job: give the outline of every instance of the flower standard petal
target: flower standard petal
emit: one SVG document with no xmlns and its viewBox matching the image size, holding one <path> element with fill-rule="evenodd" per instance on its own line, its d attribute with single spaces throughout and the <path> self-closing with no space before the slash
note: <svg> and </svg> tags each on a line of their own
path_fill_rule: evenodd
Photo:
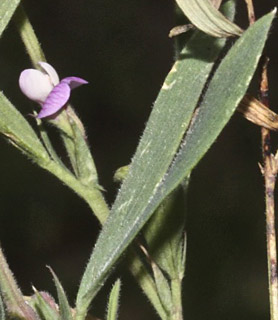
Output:
<svg viewBox="0 0 278 320">
<path fill-rule="evenodd" d="M 70 90 L 71 92 L 69 85 L 66 83 L 61 82 L 56 86 L 55 86 L 46 99 L 41 110 L 38 115 L 37 118 L 42 118 L 50 116 L 54 114 L 62 108 L 67 102 L 70 96 Z"/>
<path fill-rule="evenodd" d="M 56 86 L 59 82 L 59 77 L 55 69 L 49 64 L 45 62 L 38 62 L 38 63 L 45 72 L 49 77 L 51 82 L 52 82 L 53 86 Z"/>
<path fill-rule="evenodd" d="M 43 104 L 45 100 L 53 88 L 48 76 L 42 73 L 41 71 L 33 69 L 27 69 L 22 72 L 21 73 L 19 79 L 19 85 L 22 92 L 31 100 L 38 102 L 39 104 Z"/>
<path fill-rule="evenodd" d="M 61 82 L 66 83 L 70 86 L 71 90 L 72 89 L 76 88 L 84 84 L 88 84 L 88 81 L 85 80 L 81 78 L 72 76 L 71 77 L 67 77 L 61 80 Z"/>
</svg>

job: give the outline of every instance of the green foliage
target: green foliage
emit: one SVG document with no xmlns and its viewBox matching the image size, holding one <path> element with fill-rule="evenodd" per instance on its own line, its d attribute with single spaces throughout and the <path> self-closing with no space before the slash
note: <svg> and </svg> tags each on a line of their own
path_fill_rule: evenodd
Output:
<svg viewBox="0 0 278 320">
<path fill-rule="evenodd" d="M 238 104 L 241 100 L 247 89 L 260 57 L 264 46 L 271 23 L 275 15 L 275 10 L 259 20 L 251 27 L 247 30 L 231 49 L 216 71 L 202 100 L 199 110 L 194 119 L 193 123 L 190 127 L 178 154 L 163 183 L 158 189 L 156 194 L 151 201 L 147 210 L 151 212 L 161 201 L 168 194 L 188 175 L 216 139 L 219 134 L 233 113 Z"/>
<path fill-rule="evenodd" d="M 168 280 L 159 267 L 155 262 L 152 262 L 152 268 L 156 285 L 158 294 L 162 304 L 165 310 L 168 315 L 169 316 L 173 307 L 171 291 Z"/>
<path fill-rule="evenodd" d="M 0 94 L 0 132 L 6 136 L 14 145 L 31 158 L 38 163 L 46 163 L 50 160 L 49 156 L 47 152 L 43 146 L 32 128 L 26 120 L 21 114 L 10 102 L 4 95 L 1 91 Z"/>
<path fill-rule="evenodd" d="M 109 299 L 107 310 L 107 313 L 106 320 L 117 320 L 118 316 L 119 303 L 120 289 L 121 285 L 121 281 L 118 279 L 113 286 L 113 287 L 110 294 Z"/>
<path fill-rule="evenodd" d="M 218 38 L 242 34 L 242 30 L 226 18 L 207 0 L 177 0 L 178 5 L 196 27 L 208 34 L 196 31 L 187 44 L 166 79 L 155 103 L 145 130 L 130 166 L 122 168 L 116 175 L 117 180 L 124 180 L 109 217 L 97 242 L 82 279 L 76 301 L 76 320 L 84 320 L 91 302 L 110 273 L 114 265 L 148 220 L 149 224 L 143 230 L 149 252 L 146 255 L 151 266 L 152 274 L 137 256 L 134 249 L 130 250 L 129 259 L 130 268 L 162 319 L 182 319 L 181 285 L 184 272 L 186 243 L 183 236 L 184 226 L 183 192 L 187 187 L 188 178 L 191 172 L 216 139 L 232 115 L 247 89 L 261 55 L 275 11 L 265 16 L 246 31 L 230 50 L 218 66 L 214 66 L 225 44 L 225 39 Z M 109 210 L 98 185 L 98 177 L 93 158 L 89 149 L 83 125 L 70 106 L 55 119 L 49 121 L 59 129 L 70 159 L 74 173 L 67 169 L 56 153 L 41 121 L 36 119 L 44 146 L 30 125 L 5 96 L 0 91 L 0 131 L 14 145 L 40 166 L 52 173 L 87 201 L 102 225 L 106 220 Z M 0 249 L 0 320 L 5 320 L 4 301 L 8 315 L 29 320 L 37 320 L 38 316 L 45 320 L 73 320 L 72 311 L 63 288 L 57 277 L 51 269 L 58 295 L 59 308 L 49 294 L 35 290 L 35 294 L 27 303 L 16 283 Z M 32 62 L 35 66 L 39 60 L 45 60 L 42 50 L 24 10 L 20 7 L 14 17 Z M 0 36 L 7 25 L 19 2 L 3 0 L 0 6 Z M 119 279 L 112 289 L 108 303 L 107 320 L 116 320 L 119 306 L 120 282 Z M 232 14 L 235 2 L 226 2 L 226 10 Z M 176 189 L 182 182 L 184 189 Z"/>
<path fill-rule="evenodd" d="M 15 11 L 20 2 L 20 0 L 1 0 L 0 5 L 0 37 L 1 37 L 3 32 L 7 26 Z"/>
<path fill-rule="evenodd" d="M 56 287 L 58 298 L 59 303 L 59 307 L 60 319 L 63 320 L 73 320 L 71 309 L 66 295 L 64 290 L 58 278 L 54 272 L 50 267 L 49 269 L 53 277 L 54 282 Z"/>
<path fill-rule="evenodd" d="M 37 291 L 33 286 L 33 289 L 35 293 L 32 297 L 30 303 L 37 312 L 41 320 L 60 320 L 60 315 L 59 317 L 58 309 L 53 298 L 46 292 L 41 292 Z"/>
<path fill-rule="evenodd" d="M 80 182 L 85 185 L 91 188 L 98 188 L 98 178 L 94 161 L 88 146 L 86 140 L 84 129 L 80 121 L 72 110 L 73 109 L 69 109 L 68 115 L 72 130 L 72 137 L 68 137 L 73 140 L 74 146 L 74 153 L 72 157 L 75 157 L 74 163 L 75 161 L 76 174 Z"/>
<path fill-rule="evenodd" d="M 83 319 L 91 301 L 111 271 L 111 268 L 145 223 L 150 217 L 160 202 L 181 180 L 182 176 L 177 177 L 171 173 L 176 171 L 181 162 L 179 154 L 172 169 L 169 180 L 165 174 L 186 129 L 190 120 L 192 112 L 198 100 L 208 74 L 211 69 L 213 58 L 217 54 L 212 50 L 207 50 L 209 57 L 190 56 L 187 48 L 168 76 L 158 97 L 144 133 L 132 162 L 128 176 L 124 181 L 120 192 L 111 211 L 111 214 L 101 233 L 82 279 L 76 302 L 77 314 L 77 319 Z M 191 147 L 190 158 L 187 157 L 186 166 L 183 170 L 183 177 L 189 174 L 193 168 L 214 141 L 229 119 L 245 92 L 251 79 L 262 51 L 274 14 L 271 13 L 260 20 L 246 31 L 224 58 L 208 87 L 203 103 L 204 109 L 200 111 L 198 116 L 188 134 L 188 138 L 183 148 Z M 193 44 L 200 48 L 205 45 L 213 48 L 217 47 L 215 40 L 198 34 L 198 40 L 190 46 L 194 53 Z M 209 125 L 213 126 L 210 130 Z"/>
<path fill-rule="evenodd" d="M 185 189 L 181 187 L 176 190 L 167 197 L 157 209 L 146 226 L 143 231 L 148 245 L 148 250 L 152 258 L 168 275 L 171 279 L 182 278 L 183 276 L 181 267 L 183 259 L 183 254 L 182 256 L 183 248 L 184 228 L 186 211 L 185 202 Z"/>
</svg>

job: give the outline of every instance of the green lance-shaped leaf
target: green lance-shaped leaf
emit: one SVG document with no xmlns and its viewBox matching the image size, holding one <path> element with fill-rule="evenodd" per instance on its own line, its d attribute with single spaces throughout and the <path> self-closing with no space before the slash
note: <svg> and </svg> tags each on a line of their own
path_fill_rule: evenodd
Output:
<svg viewBox="0 0 278 320">
<path fill-rule="evenodd" d="M 109 299 L 107 310 L 107 313 L 106 320 L 117 320 L 118 316 L 119 303 L 120 289 L 121 285 L 121 281 L 118 279 L 113 286 L 113 287 L 110 294 Z"/>
<path fill-rule="evenodd" d="M 0 5 L 0 37 L 7 26 L 15 11 L 20 2 L 20 0 L 1 0 Z"/>
<path fill-rule="evenodd" d="M 229 20 L 219 11 L 215 7 L 210 0 L 175 0 L 183 12 L 191 22 L 194 25 L 199 29 L 206 33 L 215 37 L 222 37 L 237 36 L 242 34 L 242 29 L 235 24 Z"/>
<path fill-rule="evenodd" d="M 73 319 L 71 310 L 67 297 L 63 288 L 58 278 L 52 269 L 49 266 L 49 269 L 53 277 L 57 292 L 59 304 L 59 308 L 60 316 L 61 320 L 71 320 Z"/>
<path fill-rule="evenodd" d="M 0 132 L 4 135 L 17 147 L 26 154 L 33 160 L 38 163 L 46 163 L 50 160 L 49 156 L 47 152 L 43 146 L 32 128 L 26 120 L 10 102 L 4 95 L 1 91 L 0 94 Z"/>
<path fill-rule="evenodd" d="M 189 129 L 181 148 L 174 162 L 164 180 L 158 188 L 156 193 L 145 212 L 148 216 L 166 195 L 176 188 L 179 183 L 189 174 L 213 143 L 232 115 L 237 106 L 242 99 L 252 78 L 263 49 L 271 23 L 275 15 L 276 9 L 273 12 L 263 17 L 247 30 L 231 49 L 216 71 L 209 85 L 193 123 Z"/>
<path fill-rule="evenodd" d="M 81 283 L 76 302 L 77 312 L 77 318 L 83 319 L 92 299 L 102 284 L 110 269 L 144 223 L 146 219 L 141 220 L 141 214 L 145 209 L 173 159 L 189 123 L 194 109 L 198 102 L 201 93 L 215 61 L 224 45 L 225 40 L 212 38 L 202 33 L 197 32 L 188 43 L 186 47 L 181 54 L 180 60 L 176 62 L 168 75 L 156 101 L 148 123 L 134 157 L 127 177 L 123 183 L 119 194 L 112 209 L 112 212 L 103 230 L 86 270 Z"/>
<path fill-rule="evenodd" d="M 167 279 L 160 268 L 159 267 L 155 262 L 152 262 L 152 268 L 154 276 L 154 278 L 158 294 L 162 304 L 168 315 L 171 313 L 172 305 L 172 296 L 171 291 L 168 280 Z"/>
<path fill-rule="evenodd" d="M 169 161 L 168 146 L 172 151 L 173 146 L 168 143 L 168 137 L 172 138 L 175 145 L 176 131 L 180 131 L 182 124 L 180 119 L 187 110 L 182 111 L 176 106 L 186 104 L 188 92 L 195 92 L 198 86 L 194 80 L 195 68 L 185 70 L 179 75 L 180 66 L 176 65 L 175 77 L 170 73 L 171 83 L 167 77 L 166 83 L 169 89 L 161 92 L 132 163 L 129 174 L 123 183 L 122 188 L 116 200 L 111 213 L 100 235 L 82 280 L 77 299 L 77 319 L 83 319 L 85 315 L 90 302 L 105 280 L 114 264 L 128 245 L 132 241 L 144 224 L 148 220 L 163 198 L 157 196 L 160 186 L 165 186 L 160 176 L 166 166 L 164 156 Z M 188 160 L 190 164 L 173 186 L 173 188 L 162 194 L 165 196 L 189 173 L 214 141 L 232 114 L 245 92 L 251 79 L 262 51 L 272 21 L 275 13 L 273 12 L 260 20 L 247 30 L 223 60 L 208 88 L 203 104 L 208 110 L 203 109 L 200 113 L 207 116 L 206 121 L 196 121 L 194 132 L 198 129 L 202 136 L 191 137 L 186 145 L 191 146 L 193 155 Z M 184 77 L 189 78 L 192 86 L 188 87 L 185 82 L 181 88 L 184 98 L 180 95 L 175 84 L 180 82 Z M 163 97 L 167 104 L 161 111 L 160 107 L 164 102 L 159 100 L 163 94 L 167 91 L 169 96 Z M 194 60 L 196 64 L 204 62 L 204 60 Z M 190 58 L 179 62 L 189 62 Z M 160 120 L 164 121 L 162 130 Z M 171 114 L 166 113 L 170 108 Z M 174 113 L 173 106 L 177 107 Z M 156 139 L 159 145 L 155 145 Z M 159 170 L 162 164 L 163 169 Z M 174 96 L 170 95 L 174 91 Z"/>
</svg>

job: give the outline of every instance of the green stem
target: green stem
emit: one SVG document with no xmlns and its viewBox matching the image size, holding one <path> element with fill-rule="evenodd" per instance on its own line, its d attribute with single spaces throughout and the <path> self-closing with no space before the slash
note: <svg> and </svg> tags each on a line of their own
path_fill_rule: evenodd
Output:
<svg viewBox="0 0 278 320">
<path fill-rule="evenodd" d="M 174 279 L 172 279 L 171 282 L 172 299 L 173 307 L 171 315 L 171 320 L 183 320 L 183 316 L 182 299 L 182 281 L 178 278 Z"/>
<path fill-rule="evenodd" d="M 8 312 L 12 317 L 25 319 L 26 320 L 36 320 L 37 318 L 35 313 L 30 306 L 25 303 L 23 296 L 20 290 L 17 285 L 12 273 L 8 265 L 2 250 L 0 249 L 0 290 Z"/>
<path fill-rule="evenodd" d="M 51 161 L 46 163 L 40 163 L 40 166 L 49 171 L 69 187 L 77 193 L 80 197 L 86 201 L 102 225 L 106 220 L 109 213 L 109 208 L 99 189 L 86 186 L 80 181 L 70 172 L 64 168 L 56 161 Z M 24 10 L 24 8 L 20 5 L 14 17 L 17 28 L 20 35 L 31 60 L 33 64 L 36 68 L 39 61 L 46 61 L 45 57 L 30 21 Z M 133 254 L 132 261 L 129 267 L 131 272 L 138 282 L 140 286 L 147 296 L 162 319 L 166 320 L 165 312 L 159 300 L 152 277 L 149 274 L 145 267 L 140 260 L 140 258 Z M 68 145 L 62 134 L 65 145 L 70 154 L 73 154 L 72 145 Z M 71 161 L 74 168 L 74 162 L 72 158 Z M 83 319 L 83 314 L 80 318 Z"/>
<path fill-rule="evenodd" d="M 46 61 L 46 59 L 39 42 L 35 34 L 34 30 L 24 9 L 22 5 L 20 5 L 17 9 L 13 18 L 26 49 L 34 67 L 37 67 L 37 63 L 40 61 Z"/>
<path fill-rule="evenodd" d="M 78 194 L 82 198 L 86 201 L 102 225 L 106 220 L 109 213 L 109 209 L 104 199 L 100 190 L 96 188 L 89 188 L 85 186 L 79 181 L 77 180 L 75 176 L 68 171 L 64 170 L 61 166 L 53 161 L 51 161 L 46 164 L 42 164 L 40 165 L 50 172 L 58 178 Z"/>
</svg>

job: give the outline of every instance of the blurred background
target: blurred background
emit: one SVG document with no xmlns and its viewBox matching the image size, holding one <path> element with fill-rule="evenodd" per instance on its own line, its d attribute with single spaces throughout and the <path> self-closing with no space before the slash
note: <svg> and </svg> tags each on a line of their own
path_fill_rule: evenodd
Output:
<svg viewBox="0 0 278 320">
<path fill-rule="evenodd" d="M 61 78 L 73 75 L 87 79 L 90 84 L 72 92 L 72 102 L 86 127 L 91 148 L 107 200 L 112 204 L 119 186 L 112 180 L 116 169 L 129 163 L 150 113 L 152 105 L 173 62 L 173 40 L 168 38 L 169 30 L 175 26 L 174 0 L 121 0 L 66 0 L 24 0 L 24 4 L 48 60 L 57 70 Z M 229 319 L 242 319 L 265 320 L 269 318 L 268 301 L 263 180 L 257 163 L 261 161 L 260 138 L 260 129 L 242 118 L 240 114 L 235 114 L 218 139 L 193 172 L 188 197 L 187 223 L 188 247 L 186 274 L 184 282 L 184 318 L 192 320 Z M 81 276 L 100 229 L 99 225 L 86 204 L 55 178 L 29 161 L 1 137 L 0 146 L 0 241 L 12 269 L 24 294 L 31 295 L 31 283 L 38 289 L 48 291 L 55 296 L 55 289 L 46 265 L 50 265 L 57 274 L 73 303 Z M 23 69 L 32 67 L 14 25 L 10 24 L 0 40 L 0 88 L 27 118 L 35 105 L 21 94 L 18 87 L 18 76 Z M 127 271 L 120 265 L 99 294 L 92 307 L 92 313 L 100 318 L 104 317 L 107 295 L 115 278 L 119 275 L 123 282 L 119 319 L 157 319 L 156 314 Z M 278 113 L 278 50 L 277 45 L 278 27 L 276 22 L 272 29 L 266 51 L 270 59 L 270 99 L 272 109 Z M 277 4 L 277 0 L 254 1 L 257 18 L 267 13 Z M 247 27 L 247 14 L 244 0 L 238 0 L 237 22 L 243 27 Z M 250 90 L 256 95 L 258 79 L 254 79 Z M 273 146 L 276 151 L 278 145 L 277 134 L 273 133 Z M 56 141 L 61 154 L 65 156 L 60 142 Z M 51 129 L 54 140 L 57 133 Z"/>
</svg>

